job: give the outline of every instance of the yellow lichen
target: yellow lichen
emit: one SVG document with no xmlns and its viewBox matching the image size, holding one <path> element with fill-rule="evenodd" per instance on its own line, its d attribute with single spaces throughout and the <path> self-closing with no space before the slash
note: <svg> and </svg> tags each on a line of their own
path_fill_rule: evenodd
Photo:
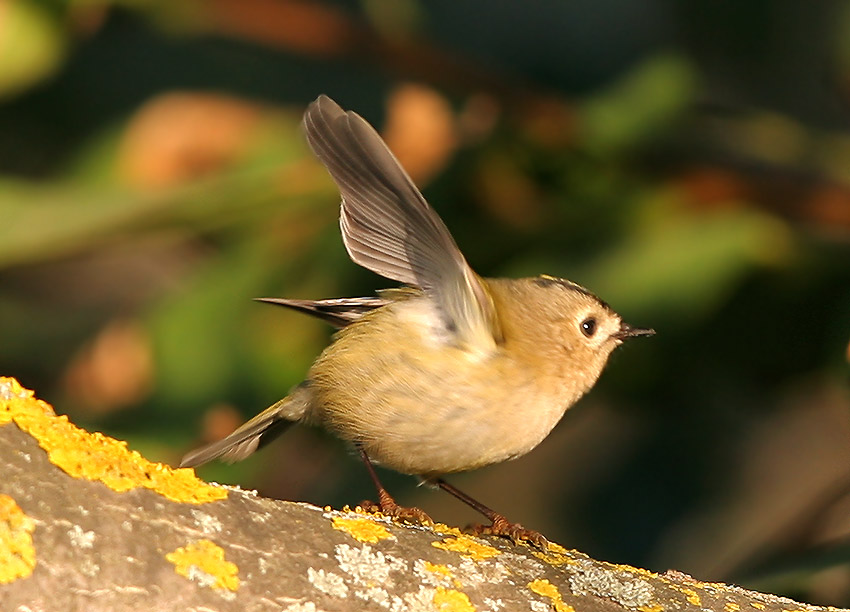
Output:
<svg viewBox="0 0 850 612">
<path fill-rule="evenodd" d="M 740 606 L 737 602 L 727 601 L 724 607 L 724 611 L 727 612 L 737 612 L 740 610 Z"/>
<path fill-rule="evenodd" d="M 203 586 L 207 586 L 218 589 L 223 588 L 235 592 L 239 587 L 238 568 L 235 564 L 224 559 L 224 550 L 211 541 L 205 539 L 190 544 L 167 554 L 166 559 L 175 565 L 175 571 L 181 575 L 198 582 Z"/>
<path fill-rule="evenodd" d="M 573 560 L 568 554 L 567 549 L 560 545 L 550 541 L 547 545 L 546 550 L 542 552 L 538 550 L 531 550 L 531 554 L 550 565 L 566 565 L 573 562 Z"/>
<path fill-rule="evenodd" d="M 22 387 L 16 379 L 5 377 L 0 377 L 0 425 L 4 425 L 13 421 L 13 414 L 6 403 L 16 400 L 25 400 L 36 401 L 31 399 L 35 393 Z"/>
<path fill-rule="evenodd" d="M 758 602 L 751 602 L 750 605 L 754 608 L 759 610 L 763 610 L 766 608 L 765 604 Z"/>
<path fill-rule="evenodd" d="M 439 564 L 435 564 L 428 561 L 424 561 L 424 569 L 432 573 L 442 575 L 451 578 L 454 574 L 451 568 L 445 565 Z"/>
<path fill-rule="evenodd" d="M 655 604 L 650 604 L 638 607 L 639 612 L 660 612 L 664 609 L 663 606 L 657 603 L 653 603 Z"/>
<path fill-rule="evenodd" d="M 90 433 L 71 424 L 66 416 L 57 416 L 50 405 L 34 398 L 32 392 L 23 388 L 13 379 L 0 377 L 0 424 L 13 422 L 22 430 L 30 434 L 48 454 L 49 460 L 73 477 L 99 481 L 116 491 L 121 492 L 137 488 L 148 488 L 175 502 L 203 503 L 227 498 L 227 489 L 205 483 L 196 477 L 193 470 L 188 468 L 176 469 L 144 459 L 138 452 L 127 449 L 126 442 L 113 439 L 98 432 Z"/>
<path fill-rule="evenodd" d="M 651 571 L 646 569 L 623 564 L 620 564 L 616 566 L 624 570 L 646 579 L 655 579 L 659 577 L 657 573 Z"/>
<path fill-rule="evenodd" d="M 691 589 L 685 588 L 678 589 L 685 595 L 687 600 L 691 605 L 698 606 L 702 606 L 701 599 L 699 593 Z"/>
<path fill-rule="evenodd" d="M 463 583 L 455 577 L 454 571 L 450 566 L 439 564 L 435 564 L 428 561 L 423 561 L 422 567 L 426 571 L 435 576 L 435 579 L 446 584 L 451 584 L 458 588 L 462 587 Z"/>
<path fill-rule="evenodd" d="M 382 540 L 395 538 L 384 525 L 369 519 L 363 518 L 356 518 L 334 517 L 332 520 L 332 525 L 334 529 L 344 531 L 357 540 L 364 543 L 376 543 Z"/>
<path fill-rule="evenodd" d="M 570 605 L 564 602 L 560 593 L 556 586 L 545 579 L 536 579 L 528 584 L 527 587 L 536 594 L 549 598 L 555 612 L 575 612 L 575 609 Z"/>
<path fill-rule="evenodd" d="M 439 542 L 432 542 L 432 546 L 448 551 L 457 552 L 476 561 L 484 560 L 501 554 L 497 549 L 488 545 L 482 544 L 467 536 L 461 535 L 453 538 L 446 538 Z"/>
<path fill-rule="evenodd" d="M 0 584 L 10 583 L 18 579 L 28 577 L 32 572 L 36 564 L 35 552 L 31 535 L 34 529 L 34 521 L 26 515 L 11 497 L 7 495 L 0 494 Z"/>
<path fill-rule="evenodd" d="M 467 595 L 460 591 L 441 587 L 437 587 L 433 600 L 434 607 L 441 612 L 475 612 L 476 608 L 472 604 Z"/>
<path fill-rule="evenodd" d="M 531 550 L 531 554 L 536 557 L 553 566 L 572 564 L 577 562 L 567 554 L 567 550 L 556 544 L 549 543 L 548 552 L 542 552 L 535 550 Z"/>
<path fill-rule="evenodd" d="M 443 523 L 436 523 L 430 527 L 433 531 L 441 535 L 450 535 L 459 536 L 463 535 L 462 531 L 456 527 L 449 526 Z"/>
</svg>

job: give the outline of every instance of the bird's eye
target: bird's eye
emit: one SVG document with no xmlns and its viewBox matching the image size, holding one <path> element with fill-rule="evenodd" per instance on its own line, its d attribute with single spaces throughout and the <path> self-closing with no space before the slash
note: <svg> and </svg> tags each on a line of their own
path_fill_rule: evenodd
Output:
<svg viewBox="0 0 850 612">
<path fill-rule="evenodd" d="M 589 338 L 593 336 L 596 330 L 597 326 L 597 322 L 595 318 L 589 317 L 581 322 L 580 326 L 583 334 Z"/>
</svg>

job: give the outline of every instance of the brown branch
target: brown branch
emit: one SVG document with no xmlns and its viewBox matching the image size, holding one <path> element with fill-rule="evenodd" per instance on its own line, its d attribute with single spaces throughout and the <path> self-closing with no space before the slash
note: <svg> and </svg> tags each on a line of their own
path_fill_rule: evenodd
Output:
<svg viewBox="0 0 850 612">
<path fill-rule="evenodd" d="M 447 527 L 424 528 L 399 525 L 371 516 L 261 498 L 250 492 L 203 483 L 189 469 L 177 470 L 148 461 L 116 440 L 79 430 L 9 378 L 0 381 L 0 610 L 260 610 L 297 612 L 351 610 L 425 611 L 595 610 L 657 612 L 664 610 L 765 611 L 826 610 L 722 584 L 702 583 L 676 571 L 660 575 L 635 568 L 596 561 L 580 553 L 553 546 L 546 553 L 496 538 L 473 538 Z"/>
</svg>

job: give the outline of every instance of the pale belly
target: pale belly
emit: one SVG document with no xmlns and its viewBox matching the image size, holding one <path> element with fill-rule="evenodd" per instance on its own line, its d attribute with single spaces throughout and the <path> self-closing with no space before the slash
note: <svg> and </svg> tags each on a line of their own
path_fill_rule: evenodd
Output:
<svg viewBox="0 0 850 612">
<path fill-rule="evenodd" d="M 531 379 L 507 368 L 475 367 L 437 372 L 427 371 L 409 361 L 392 365 L 384 364 L 333 378 L 333 383 L 315 386 L 319 420 L 330 431 L 361 446 L 376 462 L 401 472 L 428 476 L 468 470 L 520 456 L 537 446 L 549 433 L 571 402 L 562 394 L 541 392 Z"/>
</svg>

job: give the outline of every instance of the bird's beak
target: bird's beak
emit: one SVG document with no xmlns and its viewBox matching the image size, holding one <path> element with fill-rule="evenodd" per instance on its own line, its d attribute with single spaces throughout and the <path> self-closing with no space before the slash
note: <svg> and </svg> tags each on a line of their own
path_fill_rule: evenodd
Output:
<svg viewBox="0 0 850 612">
<path fill-rule="evenodd" d="M 650 336 L 655 334 L 654 330 L 650 328 L 646 328 L 634 327 L 624 322 L 623 322 L 617 332 L 613 334 L 615 338 L 622 340 L 630 337 L 643 336 Z"/>
</svg>

